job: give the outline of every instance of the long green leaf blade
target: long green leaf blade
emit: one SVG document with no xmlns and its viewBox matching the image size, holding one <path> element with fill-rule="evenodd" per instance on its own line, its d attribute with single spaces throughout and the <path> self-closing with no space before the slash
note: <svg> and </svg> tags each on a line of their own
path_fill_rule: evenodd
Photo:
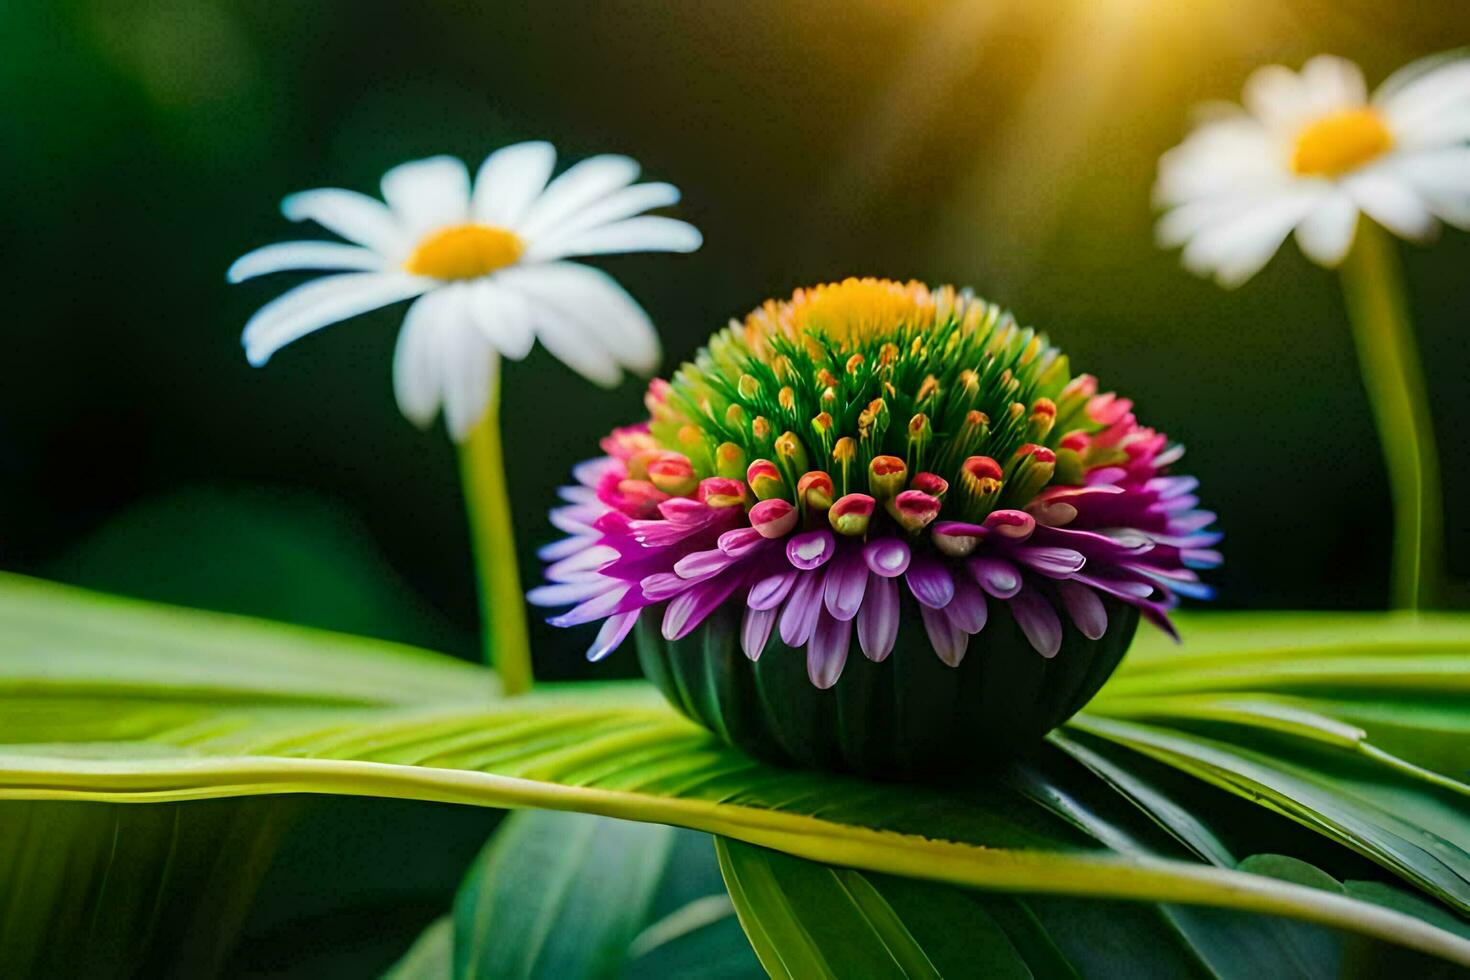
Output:
<svg viewBox="0 0 1470 980">
<path fill-rule="evenodd" d="M 0 797 L 140 802 L 304 792 L 390 796 L 504 807 L 573 810 L 698 829 L 832 865 L 995 890 L 1206 904 L 1298 917 L 1348 928 L 1470 962 L 1470 944 L 1411 915 L 1259 876 L 1136 854 L 1111 853 L 1081 828 L 1005 779 L 950 788 L 896 787 L 761 765 L 725 747 L 666 707 L 642 685 L 585 686 L 501 703 L 489 697 L 474 667 L 427 667 L 434 689 L 399 682 L 430 656 L 361 646 L 348 651 L 332 638 L 303 635 L 256 666 L 248 627 L 237 623 L 229 644 L 188 641 L 188 632 L 216 632 L 219 622 L 170 610 L 165 622 L 122 610 L 136 637 L 110 666 L 95 652 L 68 666 L 68 645 L 51 641 L 49 657 L 0 658 Z M 84 628 L 93 646 L 103 644 L 120 607 L 53 588 L 6 582 L 0 591 L 20 605 L 38 594 L 60 632 Z M 308 667 L 317 640 L 334 653 L 333 672 L 355 677 L 350 699 L 332 690 L 329 677 Z M 142 638 L 155 628 L 171 637 L 161 648 L 147 647 Z M 169 683 L 170 660 L 181 663 L 185 683 Z M 1459 886 L 1446 877 L 1430 882 L 1452 895 Z M 37 612 L 30 628 L 46 637 Z M 291 677 L 299 660 L 305 682 Z M 217 696 L 239 688 L 242 697 Z"/>
</svg>

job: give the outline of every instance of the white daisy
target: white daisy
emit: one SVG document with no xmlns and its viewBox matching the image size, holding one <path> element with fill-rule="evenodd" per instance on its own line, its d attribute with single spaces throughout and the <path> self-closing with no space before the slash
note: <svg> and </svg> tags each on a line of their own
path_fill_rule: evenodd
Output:
<svg viewBox="0 0 1470 980">
<path fill-rule="evenodd" d="M 608 387 L 620 381 L 624 367 L 645 375 L 655 370 L 661 352 L 650 318 L 608 274 L 564 259 L 574 256 L 647 251 L 691 252 L 701 245 L 701 234 L 687 222 L 642 213 L 678 202 L 679 190 L 667 183 L 637 183 L 639 164 L 624 156 L 601 155 L 580 162 L 549 182 L 557 154 L 548 142 L 528 142 L 502 148 L 486 158 L 472 184 L 463 162 L 445 155 L 402 164 L 382 177 L 382 201 L 353 191 L 321 188 L 291 195 L 282 202 L 283 214 L 292 221 L 312 220 L 350 242 L 300 241 L 266 245 L 239 258 L 227 272 L 231 282 L 285 270 L 342 270 L 294 288 L 261 308 L 247 323 L 242 337 L 250 363 L 261 366 L 280 348 L 320 328 L 392 303 L 413 298 L 397 341 L 393 370 L 395 394 L 403 414 L 420 427 L 430 425 L 442 407 L 452 437 L 461 441 L 483 416 L 497 383 L 499 357 L 523 359 L 536 341 L 583 377 Z"/>
<path fill-rule="evenodd" d="M 1470 230 L 1470 57 L 1452 54 L 1421 60 L 1395 73 L 1369 98 L 1359 67 L 1343 59 L 1325 55 L 1312 58 L 1298 74 L 1278 65 L 1261 68 L 1250 76 L 1243 91 L 1244 113 L 1234 106 L 1206 121 L 1161 158 L 1154 199 L 1168 211 L 1157 225 L 1158 240 L 1166 247 L 1183 246 L 1183 265 L 1228 287 L 1241 284 L 1262 268 L 1293 229 L 1302 252 L 1322 266 L 1337 266 L 1351 247 L 1360 211 L 1401 237 L 1422 241 L 1436 232 L 1441 221 Z"/>
</svg>

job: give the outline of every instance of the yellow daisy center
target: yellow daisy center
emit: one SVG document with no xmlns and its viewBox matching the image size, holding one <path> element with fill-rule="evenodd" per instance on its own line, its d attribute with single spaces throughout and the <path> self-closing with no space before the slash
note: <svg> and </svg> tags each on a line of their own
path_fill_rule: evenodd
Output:
<svg viewBox="0 0 1470 980">
<path fill-rule="evenodd" d="M 1297 135 L 1291 157 L 1291 169 L 1299 175 L 1324 176 L 1337 176 L 1357 168 L 1387 152 L 1393 146 L 1393 138 L 1380 114 L 1372 108 L 1365 107 L 1340 111 L 1320 118 L 1305 126 Z"/>
<path fill-rule="evenodd" d="M 517 262 L 524 251 L 524 244 L 520 237 L 507 229 L 477 224 L 464 224 L 440 229 L 422 240 L 404 262 L 403 269 L 409 273 L 443 279 L 469 279 L 484 275 Z"/>
</svg>

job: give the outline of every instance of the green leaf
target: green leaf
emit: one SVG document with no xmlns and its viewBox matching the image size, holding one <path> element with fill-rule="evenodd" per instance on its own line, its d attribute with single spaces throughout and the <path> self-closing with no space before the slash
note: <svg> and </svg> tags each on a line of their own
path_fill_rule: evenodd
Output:
<svg viewBox="0 0 1470 980">
<path fill-rule="evenodd" d="M 1123 976 L 1253 978 L 1284 975 L 1329 978 L 1345 975 L 1379 975 L 1387 963 L 1402 963 L 1398 950 L 1315 926 L 1215 909 L 1149 904 L 1128 904 L 1031 895 L 998 896 L 932 883 L 826 866 L 723 838 L 717 842 L 721 865 L 738 913 L 767 971 L 775 978 L 864 976 L 949 978 Z M 1342 883 L 1309 864 L 1281 855 L 1257 855 L 1242 863 L 1254 871 L 1338 894 L 1357 888 L 1372 894 L 1374 883 Z M 1438 967 L 1419 959 L 1408 975 L 1433 975 Z M 1418 901 L 1389 888 L 1385 902 Z"/>
<path fill-rule="evenodd" d="M 399 648 L 101 599 L 21 580 L 0 581 L 0 617 L 25 626 L 0 640 L 0 797 L 139 802 L 303 792 L 391 796 L 514 808 L 542 807 L 689 827 L 835 866 L 999 891 L 1214 905 L 1328 923 L 1470 963 L 1470 944 L 1427 920 L 1356 899 L 1248 873 L 1158 855 L 1185 857 L 1176 820 L 1143 818 L 1147 796 L 1122 794 L 1078 766 L 1061 786 L 1045 758 L 1020 763 L 993 780 L 961 786 L 896 786 L 765 766 L 727 748 L 670 710 L 644 685 L 579 685 L 498 702 L 486 672 Z M 1382 766 L 1376 803 L 1362 802 L 1318 783 L 1310 807 L 1351 819 L 1313 829 L 1378 860 L 1435 894 L 1459 903 L 1464 894 L 1463 851 L 1405 845 L 1429 839 L 1384 817 L 1405 806 L 1463 830 L 1466 816 L 1437 802 L 1433 785 Z M 1162 737 L 1185 742 L 1164 755 L 1188 773 L 1200 769 L 1197 738 L 1166 729 Z M 1305 786 L 1318 780 L 1300 764 L 1260 758 L 1263 785 L 1295 765 Z M 1278 645 L 1319 643 L 1310 630 L 1283 622 L 1274 629 Z M 1289 666 L 1286 654 L 1245 649 L 1242 656 Z M 1139 676 L 1168 673 L 1145 647 Z M 1133 724 L 1097 715 L 1087 721 L 1088 731 Z M 1245 760 L 1247 750 L 1226 746 L 1218 751 Z M 1183 658 L 1184 673 L 1194 672 L 1201 658 Z M 1470 834 L 1443 833 L 1441 840 L 1470 840 Z"/>
<path fill-rule="evenodd" d="M 617 974 L 629 946 L 647 920 L 653 893 L 664 871 L 673 836 L 673 828 L 566 813 L 521 813 L 512 815 L 492 839 L 469 872 L 455 905 L 455 976 L 466 978 L 604 977 Z"/>
<path fill-rule="evenodd" d="M 0 977 L 216 975 L 238 932 L 280 836 L 297 809 L 290 798 L 175 803 L 149 807 L 0 801 Z"/>
<path fill-rule="evenodd" d="M 445 980 L 453 975 L 454 959 L 454 919 L 446 914 L 427 927 L 400 961 L 384 974 L 384 980 Z"/>
<path fill-rule="evenodd" d="M 389 975 L 409 978 L 544 978 L 673 975 L 708 979 L 758 976 L 749 946 L 734 920 L 733 909 L 721 883 L 709 836 L 655 824 L 642 824 L 571 812 L 524 811 L 508 818 L 467 872 L 452 914 L 431 924 Z"/>
</svg>

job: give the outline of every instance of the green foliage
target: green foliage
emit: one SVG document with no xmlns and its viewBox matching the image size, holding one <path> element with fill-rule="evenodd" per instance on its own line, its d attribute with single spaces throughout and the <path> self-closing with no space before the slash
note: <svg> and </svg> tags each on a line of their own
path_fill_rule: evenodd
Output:
<svg viewBox="0 0 1470 980">
<path fill-rule="evenodd" d="M 467 873 L 452 914 L 433 923 L 388 975 L 395 978 L 533 978 L 645 976 L 728 978 L 759 976 L 718 875 L 708 836 L 656 824 L 636 823 L 577 813 L 526 811 L 509 817 Z"/>
<path fill-rule="evenodd" d="M 1218 617 L 1186 623 L 1193 642 L 1178 654 L 1144 640 L 1084 717 L 1031 756 L 985 780 L 945 786 L 883 784 L 763 765 L 723 746 L 669 709 L 645 684 L 574 685 L 501 701 L 485 670 L 394 646 L 88 596 L 22 579 L 0 583 L 0 617 L 13 626 L 0 639 L 0 798 L 146 802 L 295 793 L 351 794 L 576 811 L 695 829 L 861 874 L 885 897 L 884 875 L 913 879 L 923 893 L 946 887 L 1002 892 L 1085 906 L 1100 900 L 1206 906 L 1301 919 L 1470 963 L 1461 917 L 1467 907 L 1470 827 L 1456 767 L 1467 705 L 1447 697 L 1470 678 L 1470 622 L 1451 617 L 1415 623 L 1383 617 Z M 1288 852 L 1346 885 L 1337 890 L 1236 859 L 1268 852 Z M 1134 904 L 1100 918 L 1126 931 L 1158 914 Z M 861 890 L 853 900 L 859 911 L 877 908 Z M 5 876 L 0 894 L 12 894 L 19 878 Z M 890 921 L 878 930 L 885 942 L 898 936 Z"/>
<path fill-rule="evenodd" d="M 1397 948 L 1316 926 L 1219 910 L 1161 904 L 1128 904 L 1033 895 L 995 895 L 807 862 L 770 850 L 722 839 L 718 843 L 721 865 L 738 913 L 767 972 L 776 978 L 839 977 L 943 977 L 947 978 L 1127 976 L 1244 978 L 1286 975 L 1323 978 L 1382 975 L 1390 969 L 1407 969 L 1415 976 L 1450 975 L 1446 966 Z M 1341 894 L 1357 892 L 1369 902 L 1378 885 L 1370 882 L 1340 882 L 1309 864 L 1283 855 L 1258 855 L 1242 863 L 1241 869 Z M 1442 925 L 1465 934 L 1465 926 L 1426 904 L 1418 913 L 1442 916 Z"/>
<path fill-rule="evenodd" d="M 298 802 L 285 796 L 259 799 L 172 803 L 149 807 L 5 801 L 0 810 L 0 976 L 207 976 L 217 972 L 247 912 L 281 835 L 290 822 Z"/>
</svg>

